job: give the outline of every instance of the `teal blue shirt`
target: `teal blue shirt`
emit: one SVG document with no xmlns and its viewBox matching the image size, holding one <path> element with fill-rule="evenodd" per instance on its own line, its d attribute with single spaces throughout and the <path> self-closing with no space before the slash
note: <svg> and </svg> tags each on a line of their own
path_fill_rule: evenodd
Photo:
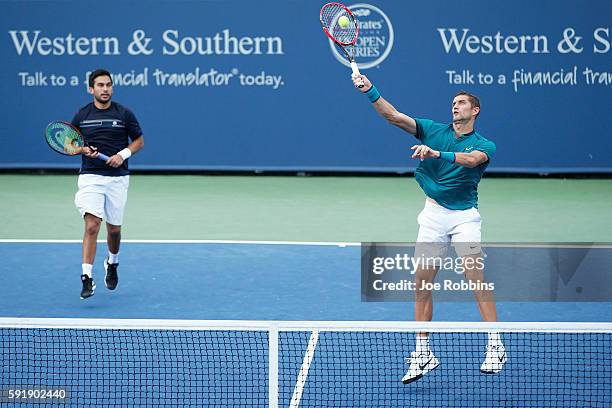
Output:
<svg viewBox="0 0 612 408">
<path fill-rule="evenodd" d="M 443 160 L 430 158 L 420 162 L 415 172 L 415 178 L 426 195 L 444 207 L 453 210 L 463 210 L 478 207 L 478 197 L 477 188 L 483 174 L 496 150 L 495 144 L 474 131 L 456 138 L 452 124 L 443 124 L 425 119 L 415 119 L 417 126 L 416 136 L 424 144 L 435 150 L 462 153 L 469 153 L 475 149 L 487 154 L 488 160 L 473 168 L 452 164 Z"/>
</svg>

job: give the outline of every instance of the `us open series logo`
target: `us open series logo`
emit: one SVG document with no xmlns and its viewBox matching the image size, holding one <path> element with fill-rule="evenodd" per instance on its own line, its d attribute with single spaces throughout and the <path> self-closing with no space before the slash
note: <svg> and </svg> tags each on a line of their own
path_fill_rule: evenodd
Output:
<svg viewBox="0 0 612 408">
<path fill-rule="evenodd" d="M 358 66 L 361 69 L 367 69 L 380 65 L 388 56 L 392 48 L 394 40 L 394 33 L 392 24 L 387 15 L 379 8 L 369 4 L 361 3 L 347 6 L 355 16 L 359 26 L 359 36 L 354 48 L 354 56 Z M 330 39 L 329 43 L 333 54 L 337 60 L 346 66 L 351 66 L 346 59 L 338 50 L 334 44 Z"/>
</svg>

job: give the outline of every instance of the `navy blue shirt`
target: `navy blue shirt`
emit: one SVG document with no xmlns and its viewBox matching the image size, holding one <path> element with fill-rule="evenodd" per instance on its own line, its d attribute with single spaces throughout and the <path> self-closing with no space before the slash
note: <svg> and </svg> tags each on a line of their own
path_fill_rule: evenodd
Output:
<svg viewBox="0 0 612 408">
<path fill-rule="evenodd" d="M 93 102 L 80 109 L 75 115 L 71 123 L 80 130 L 87 144 L 96 147 L 98 151 L 110 157 L 128 146 L 130 140 L 134 140 L 142 136 L 142 131 L 133 111 L 113 101 L 108 109 L 98 109 Z M 106 165 L 104 161 L 82 155 L 82 162 L 80 174 L 96 174 L 104 176 L 122 176 L 129 175 L 128 160 L 125 160 L 121 167 L 115 168 Z"/>
</svg>

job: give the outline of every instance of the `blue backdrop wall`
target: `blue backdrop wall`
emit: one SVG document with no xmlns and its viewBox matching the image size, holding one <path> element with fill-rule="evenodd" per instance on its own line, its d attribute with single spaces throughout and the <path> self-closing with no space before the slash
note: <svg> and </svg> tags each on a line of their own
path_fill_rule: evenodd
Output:
<svg viewBox="0 0 612 408">
<path fill-rule="evenodd" d="M 115 100 L 133 109 L 140 121 L 146 138 L 146 148 L 131 161 L 131 168 L 152 169 L 410 171 L 417 163 L 408 156 L 415 139 L 379 118 L 365 97 L 352 88 L 349 70 L 322 32 L 317 18 L 322 3 L 311 1 L 216 1 L 51 2 L 5 1 L 0 4 L 1 38 L 0 42 L 2 110 L 0 168 L 77 168 L 79 160 L 54 154 L 43 141 L 43 129 L 50 120 L 70 120 L 78 108 L 91 101 L 86 85 L 86 73 L 101 66 L 115 73 Z M 414 2 L 382 1 L 348 4 L 362 24 L 357 61 L 384 96 L 401 111 L 414 116 L 449 122 L 451 98 L 461 88 L 479 95 L 483 108 L 476 129 L 497 143 L 498 152 L 489 169 L 493 171 L 542 172 L 612 172 L 612 0 L 490 1 L 483 0 Z"/>
</svg>

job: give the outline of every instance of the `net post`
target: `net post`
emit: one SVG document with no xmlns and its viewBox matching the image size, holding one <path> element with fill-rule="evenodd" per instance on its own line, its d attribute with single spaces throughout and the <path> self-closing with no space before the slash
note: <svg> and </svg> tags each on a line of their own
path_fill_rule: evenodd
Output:
<svg viewBox="0 0 612 408">
<path fill-rule="evenodd" d="M 269 388 L 268 386 L 269 398 L 269 408 L 278 408 L 278 359 L 279 355 L 278 344 L 278 324 L 272 323 L 268 330 L 269 340 L 268 344 L 269 364 L 268 370 L 269 370 L 268 376 Z"/>
</svg>

